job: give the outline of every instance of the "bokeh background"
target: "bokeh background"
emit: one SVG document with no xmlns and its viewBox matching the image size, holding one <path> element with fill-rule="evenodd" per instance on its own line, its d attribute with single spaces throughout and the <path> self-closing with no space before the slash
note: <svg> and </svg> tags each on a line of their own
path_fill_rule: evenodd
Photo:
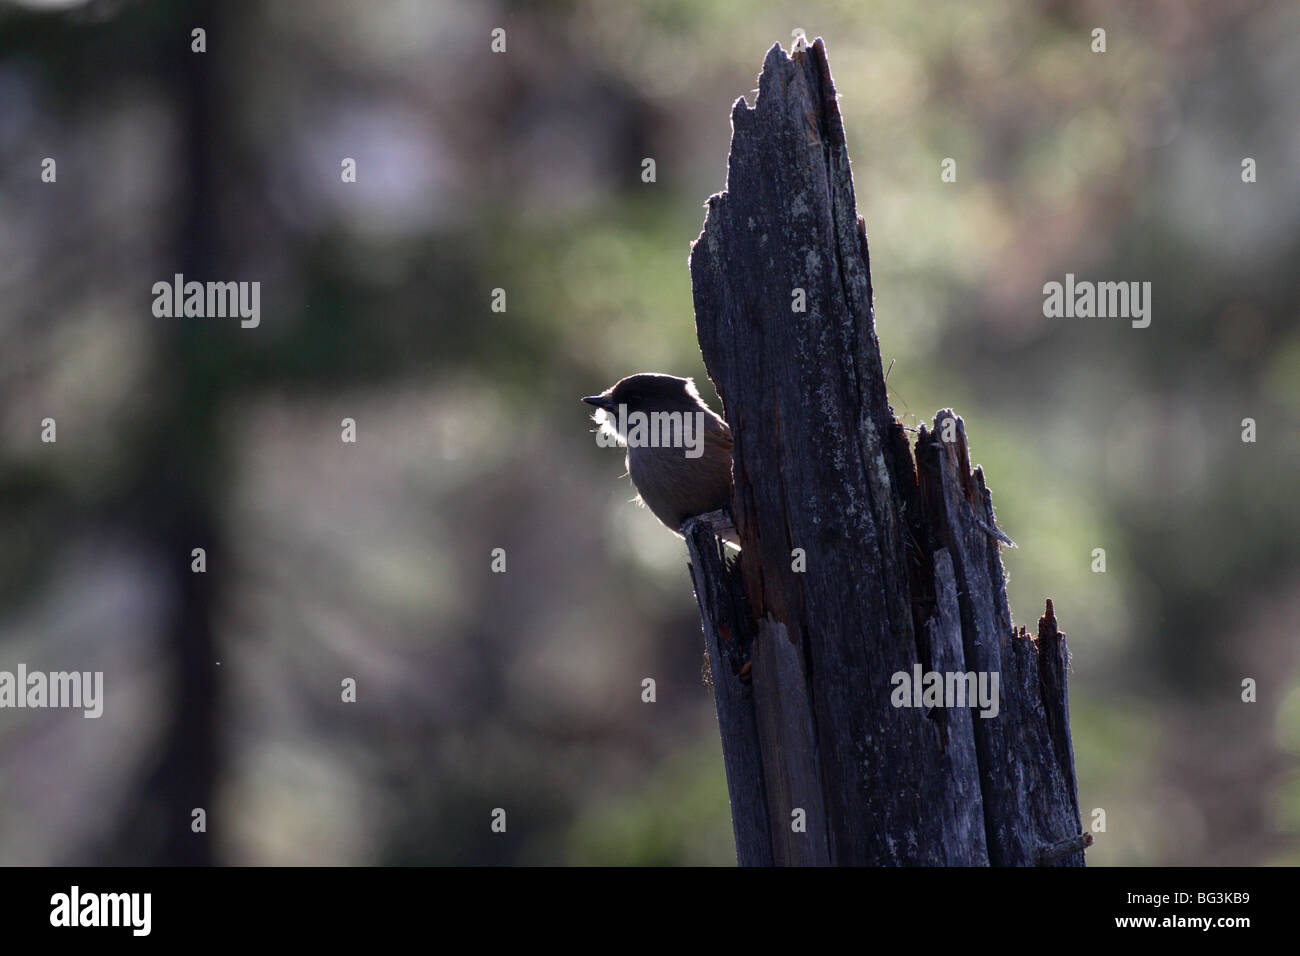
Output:
<svg viewBox="0 0 1300 956">
<path fill-rule="evenodd" d="M 1300 7 L 1293 2 L 726 2 L 722 1 L 32 2 L 0 9 L 0 668 L 104 670 L 106 712 L 0 710 L 0 863 L 461 864 L 733 864 L 724 776 L 683 544 L 630 502 L 620 453 L 598 449 L 579 398 L 639 369 L 697 375 L 711 401 L 694 335 L 687 256 L 709 194 L 724 188 L 731 103 L 752 93 L 765 50 L 800 30 L 826 39 L 870 238 L 878 327 L 895 412 L 913 426 L 949 404 L 962 414 L 1014 550 L 1004 552 L 1014 619 L 1031 627 L 1050 596 L 1074 653 L 1070 692 L 1082 808 L 1107 813 L 1091 864 L 1275 864 L 1300 862 L 1300 505 Z M 174 275 L 262 282 L 262 323 L 153 317 L 151 285 Z M 1042 285 L 1065 276 L 1153 282 L 1153 323 L 1042 317 Z M 208 810 L 208 834 L 190 833 L 192 807 Z M 190 573 L 191 548 L 207 549 L 208 573 Z M 490 572 L 491 549 L 506 548 L 507 573 Z M 641 703 L 642 678 L 657 679 L 658 702 Z M 1241 182 L 1242 158 L 1257 160 L 1258 183 Z M 57 420 L 57 444 L 40 442 L 43 418 Z M 1258 703 L 1240 701 L 1244 677 L 1258 681 Z M 1107 29 L 1107 53 L 1090 52 L 1093 28 Z M 341 702 L 342 678 L 357 679 L 357 703 Z M 340 441 L 342 418 L 357 421 L 357 444 Z M 57 183 L 39 181 L 44 157 L 57 160 Z M 488 828 L 495 807 L 508 810 L 506 834 Z M 506 28 L 506 53 L 489 52 L 493 28 Z M 358 182 L 341 182 L 342 158 L 357 160 Z M 206 29 L 207 53 L 191 53 L 192 28 Z M 944 157 L 957 160 L 957 182 L 939 181 Z M 1244 417 L 1258 421 L 1258 442 L 1242 443 Z M 1106 549 L 1107 572 L 1092 573 L 1092 549 Z"/>
</svg>

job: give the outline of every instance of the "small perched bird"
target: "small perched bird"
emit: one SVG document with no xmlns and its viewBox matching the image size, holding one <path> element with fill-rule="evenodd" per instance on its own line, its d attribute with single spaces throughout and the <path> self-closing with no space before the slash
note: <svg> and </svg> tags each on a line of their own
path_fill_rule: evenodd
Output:
<svg viewBox="0 0 1300 956">
<path fill-rule="evenodd" d="M 727 520 L 713 523 L 715 532 L 737 544 L 734 528 L 730 527 L 730 506 L 732 494 L 732 439 L 729 426 L 702 401 L 692 379 L 657 373 L 640 373 L 626 377 L 599 394 L 581 399 L 599 410 L 592 416 L 606 436 L 627 447 L 627 470 L 643 504 L 664 524 L 679 534 L 686 519 L 722 509 Z"/>
</svg>

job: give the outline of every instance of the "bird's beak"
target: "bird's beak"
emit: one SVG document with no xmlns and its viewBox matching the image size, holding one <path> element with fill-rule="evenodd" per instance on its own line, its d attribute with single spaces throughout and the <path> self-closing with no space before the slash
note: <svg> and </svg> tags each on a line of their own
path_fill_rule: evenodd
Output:
<svg viewBox="0 0 1300 956">
<path fill-rule="evenodd" d="M 594 406 L 611 412 L 615 407 L 611 401 L 606 397 L 602 395 L 582 397 L 582 401 Z"/>
</svg>

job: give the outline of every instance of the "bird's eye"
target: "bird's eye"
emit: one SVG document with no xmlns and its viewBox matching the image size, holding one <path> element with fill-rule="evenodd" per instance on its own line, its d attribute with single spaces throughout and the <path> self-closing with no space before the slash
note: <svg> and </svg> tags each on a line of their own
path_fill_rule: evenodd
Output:
<svg viewBox="0 0 1300 956">
<path fill-rule="evenodd" d="M 627 404 L 632 405 L 640 404 L 642 401 L 642 396 L 638 393 L 631 393 L 626 397 Z"/>
</svg>

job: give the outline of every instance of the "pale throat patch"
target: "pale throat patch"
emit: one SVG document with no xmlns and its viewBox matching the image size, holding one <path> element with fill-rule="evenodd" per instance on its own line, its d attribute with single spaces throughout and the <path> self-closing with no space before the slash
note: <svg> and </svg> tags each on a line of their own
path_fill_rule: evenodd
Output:
<svg viewBox="0 0 1300 956">
<path fill-rule="evenodd" d="M 625 447 L 683 448 L 686 458 L 698 458 L 703 456 L 706 424 L 704 412 L 660 411 L 648 413 L 640 411 L 628 411 L 626 405 L 619 405 L 617 415 L 605 409 L 598 409 L 592 417 L 598 426 L 597 442 L 600 447 Z"/>
</svg>

